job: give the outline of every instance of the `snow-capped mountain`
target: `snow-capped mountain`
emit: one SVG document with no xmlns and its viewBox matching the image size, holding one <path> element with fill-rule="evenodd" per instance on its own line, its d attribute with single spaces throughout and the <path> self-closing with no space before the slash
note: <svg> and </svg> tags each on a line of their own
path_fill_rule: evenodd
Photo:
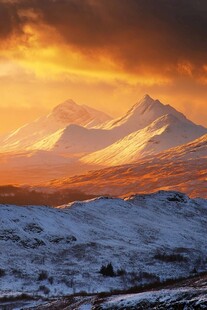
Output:
<svg viewBox="0 0 207 310">
<path fill-rule="evenodd" d="M 147 95 L 128 111 L 122 118 L 115 121 L 105 122 L 109 117 L 104 114 L 89 107 L 78 105 L 71 100 L 65 102 L 56 107 L 50 114 L 20 128 L 0 140 L 0 166 L 1 182 L 12 183 L 14 182 L 32 184 L 35 182 L 47 181 L 58 178 L 67 177 L 80 173 L 84 173 L 88 170 L 97 169 L 101 166 L 106 166 L 119 165 L 133 162 L 150 155 L 154 155 L 164 150 L 193 140 L 207 133 L 207 129 L 201 126 L 195 124 L 189 120 L 182 114 L 170 106 L 162 104 L 158 100 L 154 100 Z M 96 125 L 104 122 L 104 126 Z M 41 153 L 44 158 L 41 160 Z M 40 179 L 44 176 L 44 180 Z"/>
<path fill-rule="evenodd" d="M 129 146 L 129 140 L 134 144 L 134 149 L 146 144 L 148 138 L 149 142 L 147 147 L 146 145 L 146 150 L 152 146 L 152 151 L 146 151 L 146 155 L 154 152 L 154 144 L 149 141 L 154 138 L 155 132 L 162 131 L 160 122 L 163 122 L 163 129 L 168 126 L 175 127 L 179 123 L 180 132 L 174 127 L 175 136 L 177 131 L 177 137 L 169 135 L 169 137 L 174 139 L 175 143 L 167 143 L 167 137 L 163 137 L 164 141 L 159 137 L 161 141 L 155 141 L 155 143 L 160 143 L 160 150 L 157 146 L 155 152 L 163 149 L 190 141 L 204 134 L 207 130 L 201 126 L 196 125 L 189 120 L 181 113 L 177 111 L 169 105 L 165 105 L 147 95 L 145 95 L 142 99 L 129 110 L 122 118 L 112 121 L 106 122 L 111 118 L 104 113 L 84 105 L 80 106 L 70 99 L 66 101 L 54 108 L 50 114 L 22 127 L 5 137 L 1 143 L 0 151 L 45 150 L 71 154 L 85 154 L 100 150 L 111 145 L 109 152 L 109 158 L 111 152 L 110 150 L 124 148 L 126 153 Z M 113 146 L 112 144 L 121 139 L 124 139 Z M 134 158 L 139 158 L 138 154 L 140 150 L 137 150 L 137 154 Z M 117 162 L 118 158 L 111 162 L 111 164 Z M 145 156 L 144 151 L 139 154 Z M 169 118 L 169 124 L 167 125 L 167 118 Z M 149 132 L 154 132 L 151 137 Z M 142 129 L 144 132 L 136 132 Z M 174 116 L 174 126 L 172 119 Z M 106 150 L 103 150 L 104 155 Z"/>
<path fill-rule="evenodd" d="M 11 151 L 16 151 L 28 149 L 34 149 L 33 145 L 44 138 L 53 134 L 71 124 L 75 124 L 83 126 L 87 128 L 91 128 L 107 121 L 111 119 L 108 115 L 100 111 L 94 109 L 85 105 L 77 105 L 74 101 L 70 99 L 62 103 L 55 107 L 51 113 L 36 120 L 32 122 L 27 124 L 3 137 L 1 141 L 0 152 Z"/>
<path fill-rule="evenodd" d="M 140 157 L 155 153 L 174 146 L 188 142 L 206 133 L 207 129 L 201 126 L 195 124 L 189 120 L 181 113 L 177 111 L 169 105 L 164 105 L 157 100 L 154 100 L 146 94 L 142 99 L 127 112 L 125 116 L 117 120 L 104 123 L 102 126 L 97 126 L 94 128 L 84 128 L 84 126 L 78 126 L 70 125 L 58 131 L 33 145 L 32 148 L 39 149 L 52 150 L 57 152 L 80 153 L 90 153 L 98 150 L 97 154 L 90 154 L 86 161 L 93 164 L 99 164 L 102 162 L 107 165 L 120 164 L 133 161 Z M 133 154 L 126 154 L 131 151 Z M 105 151 L 104 147 L 108 147 Z M 118 156 L 116 158 L 116 151 Z M 124 139 L 121 141 L 117 140 Z"/>
<path fill-rule="evenodd" d="M 44 206 L 23 206 L 0 205 L 0 237 L 1 259 L 0 263 L 1 277 L 1 295 L 17 292 L 30 293 L 36 295 L 60 295 L 83 291 L 90 292 L 108 291 L 119 288 L 124 289 L 145 283 L 155 282 L 159 279 L 174 278 L 182 276 L 188 276 L 195 268 L 199 271 L 206 268 L 206 261 L 207 249 L 204 245 L 206 241 L 207 227 L 207 201 L 200 199 L 189 199 L 186 195 L 176 192 L 160 192 L 150 195 L 137 195 L 123 199 L 102 197 L 83 202 L 76 202 L 57 208 L 52 208 Z M 114 269 L 114 277 L 104 276 L 100 273 L 101 267 L 111 262 Z"/>
<path fill-rule="evenodd" d="M 98 125 L 102 124 L 111 119 L 112 118 L 105 113 L 95 109 L 86 105 L 80 105 L 76 103 L 71 99 L 69 99 L 55 107 L 50 115 L 56 120 L 65 126 L 69 125 L 70 124 L 75 124 L 83 126 L 87 128 L 91 128 Z"/>
<path fill-rule="evenodd" d="M 127 136 L 104 149 L 88 155 L 82 158 L 82 162 L 96 164 L 104 166 L 110 166 L 126 164 L 134 162 L 141 158 L 149 155 L 156 154 L 164 150 L 171 148 L 175 146 L 184 144 L 197 138 L 206 133 L 206 129 L 194 124 L 183 117 L 178 117 L 172 114 L 168 114 L 158 118 L 148 126 L 138 131 L 132 133 Z"/>
<path fill-rule="evenodd" d="M 157 99 L 155 100 L 148 95 L 145 95 L 142 99 L 137 102 L 124 116 L 115 120 L 112 120 L 100 126 L 101 128 L 110 130 L 119 131 L 121 135 L 126 135 L 133 132 L 146 127 L 156 120 L 162 116 L 167 115 L 172 115 L 179 119 L 180 121 L 188 123 L 193 123 L 184 116 L 184 115 L 172 107 L 173 106 L 163 104 Z M 203 128 L 202 126 L 199 127 Z"/>
</svg>

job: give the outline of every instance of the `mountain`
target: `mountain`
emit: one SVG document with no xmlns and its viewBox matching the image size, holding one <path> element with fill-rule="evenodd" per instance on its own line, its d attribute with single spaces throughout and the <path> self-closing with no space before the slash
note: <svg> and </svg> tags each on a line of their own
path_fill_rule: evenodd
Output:
<svg viewBox="0 0 207 310">
<path fill-rule="evenodd" d="M 16 151 L 28 149 L 34 149 L 33 145 L 46 137 L 55 133 L 59 130 L 63 129 L 70 124 L 75 124 L 83 126 L 87 128 L 92 128 L 92 127 L 105 122 L 111 119 L 108 115 L 104 113 L 84 105 L 77 105 L 74 101 L 70 99 L 62 103 L 55 107 L 51 113 L 36 120 L 32 122 L 27 124 L 3 137 L 1 143 L 0 152 L 11 151 Z"/>
<path fill-rule="evenodd" d="M 123 199 L 102 197 L 82 202 L 75 202 L 56 208 L 44 206 L 24 206 L 0 205 L 0 217 L 1 221 L 0 234 L 1 262 L 1 295 L 20 293 L 27 293 L 33 296 L 39 295 L 60 296 L 84 291 L 89 293 L 119 289 L 124 289 L 169 278 L 177 278 L 190 275 L 193 270 L 201 271 L 206 269 L 206 263 L 207 249 L 204 245 L 206 241 L 207 227 L 207 201 L 200 199 L 190 199 L 185 195 L 178 192 L 165 192 L 161 191 L 150 195 L 136 195 Z M 110 261 L 114 270 L 114 277 L 104 276 L 100 272 L 102 266 L 106 266 Z"/>
<path fill-rule="evenodd" d="M 49 187 L 60 188 L 78 189 L 87 194 L 120 196 L 129 195 L 137 192 L 142 193 L 146 193 L 162 189 L 163 190 L 176 190 L 185 192 L 192 197 L 203 197 L 207 198 L 206 190 L 207 186 L 207 134 L 197 139 L 184 145 L 178 146 L 146 158 L 142 158 L 135 163 L 105 168 L 89 172 L 85 174 L 54 180 L 48 184 Z"/>
<path fill-rule="evenodd" d="M 182 114 L 170 106 L 162 104 L 161 102 L 146 95 L 125 114 L 122 118 L 115 121 L 105 121 L 110 118 L 103 113 L 86 106 L 81 106 L 70 100 L 67 101 L 54 108 L 50 114 L 22 127 L 16 131 L 9 134 L 0 141 L 0 166 L 1 184 L 13 184 L 13 182 L 21 184 L 35 184 L 59 178 L 67 177 L 105 166 L 119 165 L 128 163 L 132 163 L 144 157 L 154 155 L 164 150 L 178 145 L 183 144 L 207 133 L 207 129 L 201 126 L 195 124 L 189 120 Z"/>
<path fill-rule="evenodd" d="M 105 113 L 95 109 L 86 105 L 79 105 L 75 103 L 71 98 L 55 107 L 52 112 L 51 115 L 53 118 L 65 126 L 69 125 L 70 124 L 75 124 L 83 126 L 89 128 L 102 124 L 111 119 L 112 118 Z"/>
<path fill-rule="evenodd" d="M 125 137 L 135 131 L 146 128 L 143 134 L 148 131 L 153 131 L 151 128 L 152 126 L 156 132 L 156 126 L 160 128 L 161 126 L 160 122 L 166 123 L 162 125 L 166 127 L 167 119 L 163 116 L 168 115 L 169 123 L 173 129 L 173 120 L 171 120 L 174 116 L 174 126 L 175 126 L 179 123 L 180 132 L 177 131 L 177 135 L 182 138 L 175 138 L 175 143 L 165 143 L 167 149 L 168 145 L 173 146 L 187 142 L 202 135 L 207 132 L 207 130 L 201 126 L 196 125 L 185 117 L 185 116 L 168 105 L 164 105 L 157 100 L 153 100 L 150 96 L 146 95 L 135 105 L 120 119 L 113 121 L 103 123 L 103 125 L 92 128 L 85 127 L 81 124 L 71 125 L 71 124 L 41 139 L 32 145 L 31 149 L 40 149 L 73 154 L 73 153 L 78 154 L 90 153 L 104 148 L 116 142 L 120 139 L 126 138 L 123 142 L 123 148 L 127 148 L 128 141 L 131 137 Z M 146 136 L 139 134 L 137 139 L 145 140 Z M 137 143 L 136 137 L 134 137 L 135 148 Z M 67 115 L 67 113 L 62 113 L 61 111 L 60 115 Z M 159 120 L 160 117 L 164 117 L 164 120 Z M 161 146 L 160 150 L 164 149 L 164 141 L 163 143 L 163 149 Z M 149 141 L 151 136 L 148 133 Z M 176 129 L 174 128 L 175 134 L 176 136 Z M 115 148 L 113 144 L 111 149 Z M 170 134 L 168 138 L 172 138 Z M 99 152 L 96 156 L 100 156 Z M 150 126 L 150 129 L 147 128 L 146 127 Z M 144 140 L 142 144 L 146 143 Z"/>
<path fill-rule="evenodd" d="M 115 120 L 112 120 L 100 126 L 103 129 L 111 130 L 116 131 L 121 131 L 123 135 L 126 135 L 133 132 L 144 128 L 148 126 L 157 119 L 165 115 L 172 115 L 179 119 L 180 121 L 193 124 L 190 120 L 189 120 L 181 113 L 169 105 L 165 105 L 157 99 L 155 100 L 146 94 L 143 98 L 136 103 L 124 116 Z M 199 127 L 203 128 L 202 126 Z"/>
<path fill-rule="evenodd" d="M 136 104 L 120 119 L 108 121 L 111 118 L 104 113 L 84 105 L 80 106 L 70 99 L 66 101 L 54 108 L 50 114 L 22 127 L 6 136 L 2 141 L 0 151 L 3 152 L 7 151 L 32 150 L 43 150 L 68 153 L 71 154 L 76 153 L 84 154 L 100 150 L 116 142 L 121 139 L 126 138 L 123 143 L 127 142 L 131 137 L 125 137 L 134 132 L 146 128 L 144 132 L 153 130 L 147 128 L 148 126 L 153 127 L 156 120 L 159 124 L 159 118 L 166 115 L 172 115 L 179 121 L 183 123 L 184 131 L 187 126 L 192 127 L 192 133 L 195 129 L 196 134 L 192 134 L 192 138 L 188 132 L 186 140 L 183 132 L 177 133 L 184 139 L 176 139 L 175 145 L 191 140 L 207 132 L 207 130 L 201 126 L 196 125 L 189 120 L 181 113 L 170 106 L 162 104 L 159 100 L 153 100 L 150 96 L 146 95 Z M 138 139 L 142 139 L 141 134 L 138 133 Z M 136 137 L 134 137 L 135 146 L 137 144 Z M 143 134 L 143 139 L 147 138 Z M 127 148 L 127 145 L 123 147 Z"/>
<path fill-rule="evenodd" d="M 184 118 L 175 116 L 172 114 L 168 114 L 158 118 L 148 126 L 138 131 L 132 133 L 127 136 L 104 149 L 88 155 L 82 158 L 83 163 L 91 163 L 106 166 L 120 165 L 134 162 L 141 158 L 149 155 L 156 154 L 164 150 L 171 148 L 175 146 L 184 144 L 197 138 L 207 132 L 207 130 L 200 126 L 196 125 Z"/>
</svg>

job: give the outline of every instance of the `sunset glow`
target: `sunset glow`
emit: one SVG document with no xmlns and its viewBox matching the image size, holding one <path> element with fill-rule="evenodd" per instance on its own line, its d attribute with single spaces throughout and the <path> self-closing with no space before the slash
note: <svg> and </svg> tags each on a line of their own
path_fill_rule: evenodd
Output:
<svg viewBox="0 0 207 310">
<path fill-rule="evenodd" d="M 180 309 L 207 308 L 206 290 L 207 252 L 205 245 L 207 233 L 207 14 L 207 0 L 0 0 L 0 250 L 0 309 L 107 309 Z"/>
<path fill-rule="evenodd" d="M 6 1 L 0 0 L 0 89 L 1 97 L 0 132 L 8 131 L 42 115 L 60 102 L 69 98 L 107 112 L 113 116 L 117 116 L 123 113 L 145 93 L 149 93 L 153 96 L 178 108 L 194 121 L 206 125 L 207 72 L 206 43 L 206 11 L 206 1 L 186 1 L 178 8 L 178 2 L 162 1 L 150 2 L 130 0 L 113 1 L 69 0 L 54 1 L 50 0 L 24 0 Z"/>
</svg>

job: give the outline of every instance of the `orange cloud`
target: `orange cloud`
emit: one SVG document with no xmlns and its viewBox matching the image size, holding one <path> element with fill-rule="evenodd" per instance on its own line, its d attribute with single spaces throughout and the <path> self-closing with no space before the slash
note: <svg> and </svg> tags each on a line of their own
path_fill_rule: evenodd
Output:
<svg viewBox="0 0 207 310">
<path fill-rule="evenodd" d="M 140 97 L 145 93 L 149 93 L 153 96 L 170 103 L 187 114 L 195 120 L 206 125 L 207 114 L 205 106 L 207 93 L 206 89 L 207 77 L 206 41 L 207 33 L 206 15 L 207 9 L 207 3 L 203 0 L 164 1 L 160 0 L 141 1 L 133 0 L 94 1 L 90 0 L 12 0 L 8 1 L 0 1 L 0 89 L 2 101 L 1 106 L 13 106 L 18 105 L 23 111 L 25 107 L 38 105 L 43 112 L 68 97 L 72 97 L 79 102 L 87 103 L 97 108 L 104 109 L 113 115 L 122 113 Z M 195 111 L 194 107 L 201 109 L 203 114 Z"/>
</svg>

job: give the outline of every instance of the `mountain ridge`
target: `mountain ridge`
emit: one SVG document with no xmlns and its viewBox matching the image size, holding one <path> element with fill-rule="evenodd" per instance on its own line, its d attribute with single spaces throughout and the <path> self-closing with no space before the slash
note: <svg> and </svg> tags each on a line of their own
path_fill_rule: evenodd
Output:
<svg viewBox="0 0 207 310">
<path fill-rule="evenodd" d="M 33 145 L 50 135 L 54 134 L 54 133 L 70 124 L 74 124 L 83 125 L 90 128 L 107 120 L 112 119 L 108 115 L 102 112 L 89 107 L 84 107 L 75 103 L 72 99 L 65 101 L 57 106 L 47 115 L 39 118 L 30 123 L 28 123 L 6 135 L 2 139 L 0 148 L 0 152 L 15 151 L 19 151 L 31 149 Z"/>
<path fill-rule="evenodd" d="M 131 124 L 135 130 L 130 129 L 131 131 L 132 132 L 143 128 L 150 124 L 153 121 L 163 115 L 167 114 L 171 114 L 175 116 L 184 122 L 192 123 L 192 121 L 188 120 L 184 114 L 178 111 L 174 108 L 168 104 L 169 105 L 165 105 L 162 103 L 157 99 L 156 100 L 152 99 L 149 95 L 145 95 L 145 96 L 129 109 L 123 117 L 107 122 L 109 123 L 103 124 L 101 128 L 106 129 L 116 129 L 116 127 L 121 126 L 125 127 L 127 123 L 131 122 L 133 124 Z M 142 121 L 143 115 L 145 115 L 145 119 L 143 120 Z M 204 128 L 203 126 L 200 127 Z M 147 114 L 148 111 L 148 116 Z M 135 120 L 135 125 L 134 123 Z"/>
<path fill-rule="evenodd" d="M 97 113 L 105 118 L 102 113 L 86 106 L 80 106 L 70 99 L 55 108 L 54 111 L 42 118 L 13 132 L 0 143 L 0 173 L 2 177 L 1 184 L 14 182 L 21 184 L 36 184 L 48 182 L 52 179 L 60 178 L 60 185 L 63 178 L 71 177 L 80 173 L 85 173 L 89 170 L 101 168 L 102 164 L 108 166 L 124 164 L 129 164 L 151 156 L 156 155 L 165 149 L 191 141 L 207 132 L 206 128 L 195 124 L 189 120 L 182 114 L 170 106 L 162 104 L 159 100 L 155 100 L 148 96 L 145 96 L 136 104 L 114 125 L 115 120 L 107 122 L 99 126 L 94 126 L 94 119 L 97 119 Z M 63 118 L 63 124 L 58 121 L 53 122 L 54 118 L 54 113 Z M 65 117 L 68 118 L 68 112 L 72 123 L 65 125 Z M 91 120 L 86 117 L 91 110 Z M 83 109 L 87 112 L 82 113 L 76 112 Z M 175 156 L 170 151 L 168 156 Z M 94 159 L 94 152 L 101 152 L 96 154 Z M 87 158 L 87 163 L 83 161 Z M 41 161 L 41 153 L 43 157 Z"/>
<path fill-rule="evenodd" d="M 148 126 L 132 133 L 105 148 L 85 156 L 80 160 L 86 163 L 91 163 L 105 166 L 109 166 L 125 164 L 130 164 L 143 157 L 152 155 L 179 145 L 185 144 L 199 137 L 207 131 L 190 122 L 186 121 L 184 122 L 179 119 L 173 114 L 166 114 L 157 119 Z"/>
</svg>

